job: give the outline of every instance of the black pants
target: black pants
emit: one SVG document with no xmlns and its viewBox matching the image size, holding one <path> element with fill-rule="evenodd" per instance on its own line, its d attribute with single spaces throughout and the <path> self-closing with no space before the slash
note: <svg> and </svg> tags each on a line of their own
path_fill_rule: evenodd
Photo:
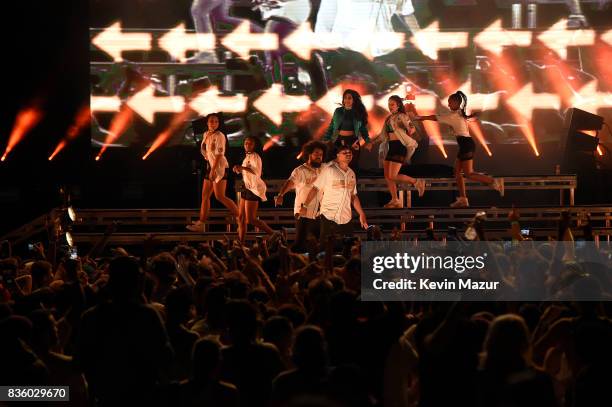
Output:
<svg viewBox="0 0 612 407">
<path fill-rule="evenodd" d="M 328 219 L 321 215 L 320 220 L 320 244 L 323 252 L 326 246 L 328 237 L 332 235 L 337 235 L 337 237 L 342 238 L 346 236 L 352 236 L 352 222 L 350 221 L 345 224 L 338 224 Z"/>
<path fill-rule="evenodd" d="M 318 219 L 301 218 L 296 221 L 296 234 L 294 244 L 291 251 L 302 253 L 307 251 L 307 242 L 309 235 L 313 235 L 316 238 L 318 238 L 320 234 L 320 220 Z"/>
</svg>

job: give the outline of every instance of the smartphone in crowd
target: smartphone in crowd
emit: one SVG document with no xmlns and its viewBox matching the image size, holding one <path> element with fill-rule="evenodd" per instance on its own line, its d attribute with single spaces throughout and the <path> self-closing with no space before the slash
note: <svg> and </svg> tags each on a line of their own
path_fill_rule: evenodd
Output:
<svg viewBox="0 0 612 407">
<path fill-rule="evenodd" d="M 30 251 L 34 251 L 39 243 L 37 242 L 33 242 L 35 243 L 28 243 L 28 250 Z"/>
</svg>

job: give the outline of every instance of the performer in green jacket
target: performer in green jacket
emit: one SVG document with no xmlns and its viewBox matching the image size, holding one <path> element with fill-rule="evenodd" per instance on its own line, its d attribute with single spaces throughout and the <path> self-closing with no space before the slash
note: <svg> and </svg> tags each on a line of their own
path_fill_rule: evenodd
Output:
<svg viewBox="0 0 612 407">
<path fill-rule="evenodd" d="M 350 145 L 353 150 L 353 158 L 350 163 L 350 166 L 355 172 L 358 167 L 361 144 L 360 139 L 363 140 L 365 148 L 370 151 L 372 147 L 367 127 L 368 123 L 368 114 L 359 94 L 359 93 L 351 89 L 346 89 L 343 94 L 342 106 L 338 107 L 334 112 L 332 119 L 324 136 L 323 140 L 333 144 L 337 147 L 344 145 Z M 331 152 L 336 149 L 330 148 Z"/>
</svg>

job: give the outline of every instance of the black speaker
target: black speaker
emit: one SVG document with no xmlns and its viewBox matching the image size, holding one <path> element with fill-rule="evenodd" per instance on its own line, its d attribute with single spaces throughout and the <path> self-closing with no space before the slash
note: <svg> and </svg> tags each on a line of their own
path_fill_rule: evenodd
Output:
<svg viewBox="0 0 612 407">
<path fill-rule="evenodd" d="M 565 125 L 568 129 L 581 131 L 582 130 L 595 130 L 599 131 L 602 128 L 604 121 L 603 117 L 594 114 L 575 108 L 571 108 L 566 112 L 565 121 Z"/>
<path fill-rule="evenodd" d="M 579 131 L 571 131 L 570 129 L 571 134 L 568 134 L 567 148 L 573 153 L 579 152 L 583 152 L 592 153 L 596 150 L 599 143 L 599 138 L 584 133 Z"/>
<path fill-rule="evenodd" d="M 604 121 L 602 117 L 576 108 L 572 108 L 567 110 L 565 118 L 565 123 L 567 130 L 565 134 L 565 140 L 562 140 L 561 146 L 564 146 L 562 165 L 562 171 L 569 173 L 583 174 L 593 171 L 596 167 L 595 152 L 599 143 L 599 138 L 586 133 L 595 132 L 601 130 Z"/>
</svg>

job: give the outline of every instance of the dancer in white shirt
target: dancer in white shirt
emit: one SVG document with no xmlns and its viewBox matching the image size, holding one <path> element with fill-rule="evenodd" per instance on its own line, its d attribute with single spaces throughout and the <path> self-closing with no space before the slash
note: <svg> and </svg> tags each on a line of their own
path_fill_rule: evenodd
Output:
<svg viewBox="0 0 612 407">
<path fill-rule="evenodd" d="M 235 165 L 232 170 L 237 174 L 242 174 L 243 178 L 244 186 L 239 204 L 239 214 L 238 219 L 239 223 L 238 234 L 239 240 L 243 243 L 246 234 L 248 225 L 250 224 L 265 231 L 268 235 L 275 233 L 266 223 L 257 217 L 257 213 L 259 202 L 267 201 L 266 194 L 266 185 L 262 178 L 262 161 L 260 156 L 255 150 L 258 140 L 252 136 L 247 136 L 244 141 L 244 147 L 246 155 L 241 165 Z"/>
<path fill-rule="evenodd" d="M 297 252 L 305 252 L 308 235 L 312 234 L 318 238 L 320 229 L 320 223 L 317 215 L 322 192 L 320 191 L 307 207 L 304 214 L 300 216 L 302 206 L 322 168 L 322 161 L 325 155 L 326 147 L 324 143 L 317 141 L 310 141 L 302 148 L 302 155 L 306 162 L 293 170 L 289 178 L 282 187 L 275 199 L 275 207 L 283 204 L 283 196 L 292 189 L 296 189 L 296 196 L 294 204 L 294 214 L 296 217 L 296 235 L 292 251 Z"/>
<path fill-rule="evenodd" d="M 213 191 L 216 199 L 220 202 L 236 217 L 238 217 L 238 209 L 234 201 L 229 198 L 225 195 L 229 165 L 225 156 L 226 146 L 226 137 L 220 129 L 222 126 L 222 119 L 220 113 L 213 113 L 206 116 L 206 121 L 208 128 L 204 135 L 201 145 L 201 152 L 205 161 L 205 167 L 199 220 L 187 226 L 188 230 L 196 232 L 202 232 L 210 210 L 210 199 Z"/>
<path fill-rule="evenodd" d="M 474 171 L 473 166 L 473 160 L 475 149 L 475 144 L 469 132 L 468 124 L 468 120 L 474 119 L 475 115 L 467 115 L 465 111 L 467 103 L 467 97 L 462 91 L 458 91 L 448 97 L 448 106 L 451 111 L 447 113 L 437 115 L 421 116 L 414 117 L 414 120 L 431 120 L 440 122 L 450 126 L 456 138 L 459 149 L 454 169 L 459 195 L 456 201 L 450 205 L 455 208 L 468 207 L 469 203 L 466 194 L 464 177 L 490 185 L 503 196 L 504 194 L 504 182 L 503 178 L 494 178 Z"/>
</svg>

